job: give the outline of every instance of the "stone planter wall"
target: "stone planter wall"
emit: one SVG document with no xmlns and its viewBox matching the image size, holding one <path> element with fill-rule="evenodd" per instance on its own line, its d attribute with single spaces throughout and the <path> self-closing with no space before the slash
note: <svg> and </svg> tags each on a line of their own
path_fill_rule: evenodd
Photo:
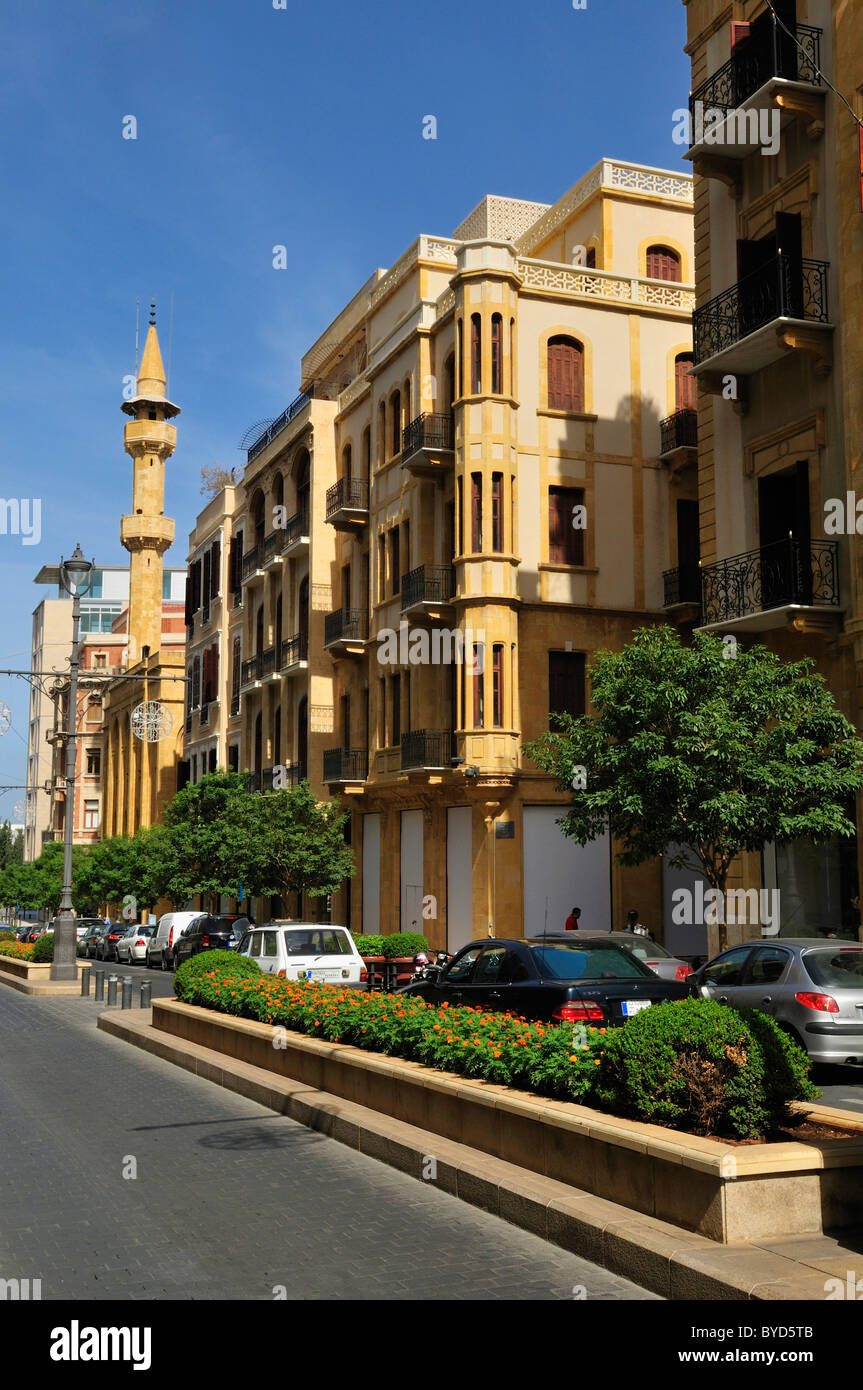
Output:
<svg viewBox="0 0 863 1390">
<path fill-rule="evenodd" d="M 288 1032 L 286 1047 L 273 1048 L 274 1027 L 169 1000 L 153 1003 L 153 1025 L 157 1029 L 364 1106 L 646 1214 L 726 1243 L 863 1225 L 863 1130 L 849 1122 L 854 1139 L 736 1146 L 602 1114 L 580 1105 L 544 1099 L 505 1087 L 454 1076 L 410 1062 Z"/>
</svg>

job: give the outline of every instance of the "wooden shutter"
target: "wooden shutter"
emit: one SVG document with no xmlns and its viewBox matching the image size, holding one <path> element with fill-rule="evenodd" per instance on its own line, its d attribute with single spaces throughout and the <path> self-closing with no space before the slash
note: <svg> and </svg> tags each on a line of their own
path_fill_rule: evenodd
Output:
<svg viewBox="0 0 863 1390">
<path fill-rule="evenodd" d="M 191 604 L 192 588 L 192 581 L 191 572 L 187 572 L 185 584 L 185 623 L 188 628 L 191 625 L 193 612 Z"/>
<path fill-rule="evenodd" d="M 471 476 L 471 548 L 473 552 L 480 552 L 482 548 L 482 475 L 474 472 Z"/>
<path fill-rule="evenodd" d="M 579 414 L 583 409 L 583 351 L 581 345 L 574 340 L 565 338 L 554 338 L 549 341 L 548 352 L 548 408 Z"/>
<path fill-rule="evenodd" d="M 694 361 L 692 354 L 679 354 L 675 361 L 676 410 L 695 410 L 697 403 L 697 394 L 695 378 L 687 374 Z"/>
<path fill-rule="evenodd" d="M 676 253 L 667 247 L 655 246 L 648 249 L 646 270 L 648 278 L 677 282 L 681 279 L 680 257 Z"/>
<path fill-rule="evenodd" d="M 493 727 L 502 728 L 504 723 L 503 706 L 503 646 L 497 643 L 493 648 Z"/>
<path fill-rule="evenodd" d="M 471 394 L 475 395 L 480 394 L 482 389 L 481 372 L 481 318 L 479 314 L 474 314 L 471 318 Z"/>
<path fill-rule="evenodd" d="M 563 489 L 550 488 L 548 503 L 549 527 L 549 562 L 561 564 L 566 562 L 566 540 Z"/>
<path fill-rule="evenodd" d="M 503 475 L 499 473 L 493 473 L 492 478 L 492 550 L 498 552 L 503 550 Z"/>
<path fill-rule="evenodd" d="M 492 379 L 491 388 L 493 394 L 500 394 L 502 390 L 502 317 L 499 313 L 492 316 L 491 350 Z"/>
<path fill-rule="evenodd" d="M 221 552 L 221 545 L 219 539 L 213 543 L 211 554 L 211 587 L 210 589 L 211 597 L 217 597 L 220 591 L 220 574 Z"/>
<path fill-rule="evenodd" d="M 210 550 L 205 552 L 203 563 L 203 579 L 202 598 L 205 606 L 209 605 L 211 594 L 211 565 L 212 555 Z"/>
</svg>

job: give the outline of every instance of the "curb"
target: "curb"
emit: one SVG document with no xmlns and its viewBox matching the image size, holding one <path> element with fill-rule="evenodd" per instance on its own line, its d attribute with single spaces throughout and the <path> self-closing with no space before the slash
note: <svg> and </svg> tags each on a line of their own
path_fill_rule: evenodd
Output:
<svg viewBox="0 0 863 1390">
<path fill-rule="evenodd" d="M 726 1301 L 825 1300 L 824 1271 L 752 1244 L 724 1245 L 517 1166 L 373 1110 L 152 1028 L 152 1010 L 134 1014 L 106 1011 L 98 1017 L 97 1028 L 322 1133 L 421 1181 L 429 1159 L 436 1160 L 436 1184 L 444 1191 L 624 1277 L 669 1300 Z"/>
</svg>

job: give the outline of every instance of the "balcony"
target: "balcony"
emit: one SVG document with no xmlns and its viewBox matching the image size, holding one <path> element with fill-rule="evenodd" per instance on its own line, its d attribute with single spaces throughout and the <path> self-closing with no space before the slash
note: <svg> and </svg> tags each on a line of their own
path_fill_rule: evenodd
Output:
<svg viewBox="0 0 863 1390">
<path fill-rule="evenodd" d="M 453 450 L 453 422 L 451 414 L 422 413 L 405 428 L 402 439 L 402 464 L 412 475 L 425 477 L 442 475 L 452 462 Z"/>
<path fill-rule="evenodd" d="M 455 587 L 455 575 L 453 566 L 442 566 L 422 565 L 401 576 L 401 612 L 416 617 L 426 616 L 432 619 L 441 616 L 443 610 L 451 608 Z"/>
<path fill-rule="evenodd" d="M 324 646 L 334 657 L 363 655 L 368 639 L 368 619 L 365 611 L 356 609 L 341 609 L 325 616 L 325 635 Z"/>
<path fill-rule="evenodd" d="M 804 542 L 790 538 L 701 567 L 701 624 L 706 630 L 734 627 L 753 632 L 765 631 L 791 625 L 800 630 L 823 630 L 836 626 L 839 618 L 838 544 L 834 541 Z"/>
<path fill-rule="evenodd" d="M 439 731 L 417 730 L 403 734 L 401 740 L 401 770 L 417 769 L 432 770 L 449 769 L 455 752 L 455 737 L 452 731 Z"/>
<path fill-rule="evenodd" d="M 336 748 L 323 751 L 323 781 L 331 786 L 346 786 L 352 784 L 357 785 L 365 782 L 368 775 L 368 753 L 366 749 L 352 749 Z"/>
<path fill-rule="evenodd" d="M 697 412 L 693 409 L 682 409 L 662 420 L 660 425 L 661 437 L 660 459 L 673 464 L 681 465 L 693 460 L 697 454 Z"/>
<path fill-rule="evenodd" d="M 663 572 L 664 592 L 664 609 L 687 605 L 699 605 L 701 596 L 701 571 L 697 565 L 688 565 Z"/>
<path fill-rule="evenodd" d="M 781 360 L 793 349 L 809 351 L 816 356 L 816 376 L 830 371 L 831 353 L 827 277 L 830 263 L 803 259 L 796 271 L 788 257 L 780 254 L 695 311 L 693 323 L 695 374 L 750 374 Z"/>
<path fill-rule="evenodd" d="M 310 393 L 301 392 L 279 417 L 270 423 L 252 443 L 247 452 L 247 463 L 251 463 L 267 446 L 305 407 L 311 398 Z"/>
<path fill-rule="evenodd" d="M 239 692 L 232 694 L 230 705 L 230 716 L 234 717 L 238 715 L 240 711 L 240 696 Z"/>
<path fill-rule="evenodd" d="M 307 634 L 301 633 L 281 642 L 279 657 L 279 670 L 282 675 L 294 675 L 307 668 L 308 662 L 308 639 Z"/>
<path fill-rule="evenodd" d="M 326 491 L 326 521 L 339 531 L 354 531 L 368 522 L 369 512 L 369 484 L 367 480 L 342 478 Z"/>
<path fill-rule="evenodd" d="M 751 34 L 736 45 L 731 59 L 691 94 L 689 102 L 692 141 L 686 157 L 693 161 L 697 172 L 732 180 L 737 176 L 727 168 L 728 163 L 741 161 L 768 142 L 773 110 L 779 111 L 780 129 L 799 116 L 807 122 L 807 133 L 813 138 L 823 133 L 825 91 L 819 74 L 821 29 L 806 25 L 792 26 L 794 38 L 779 27 L 774 16 L 765 15 L 753 25 Z M 765 129 L 758 113 L 763 112 L 771 119 Z"/>
<path fill-rule="evenodd" d="M 260 688 L 263 680 L 273 675 L 275 671 L 275 647 L 270 647 L 241 663 L 241 688 Z"/>
<path fill-rule="evenodd" d="M 243 555 L 242 564 L 242 578 L 244 583 L 248 582 L 251 578 L 263 575 L 262 541 Z"/>
</svg>

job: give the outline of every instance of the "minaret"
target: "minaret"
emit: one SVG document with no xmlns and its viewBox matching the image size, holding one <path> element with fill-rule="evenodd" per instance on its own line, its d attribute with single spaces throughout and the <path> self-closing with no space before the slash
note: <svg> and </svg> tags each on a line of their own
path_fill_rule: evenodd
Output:
<svg viewBox="0 0 863 1390">
<path fill-rule="evenodd" d="M 155 303 L 152 303 L 148 331 L 137 381 L 137 395 L 122 404 L 122 410 L 132 418 L 124 428 L 124 448 L 133 460 L 133 513 L 121 519 L 121 542 L 130 553 L 130 580 L 128 662 L 130 666 L 140 660 L 145 647 L 155 653 L 161 646 L 162 590 L 163 555 L 174 540 L 174 521 L 164 516 L 164 465 L 176 446 L 176 428 L 168 422 L 181 412 L 165 396 L 166 380 L 155 323 Z"/>
</svg>

